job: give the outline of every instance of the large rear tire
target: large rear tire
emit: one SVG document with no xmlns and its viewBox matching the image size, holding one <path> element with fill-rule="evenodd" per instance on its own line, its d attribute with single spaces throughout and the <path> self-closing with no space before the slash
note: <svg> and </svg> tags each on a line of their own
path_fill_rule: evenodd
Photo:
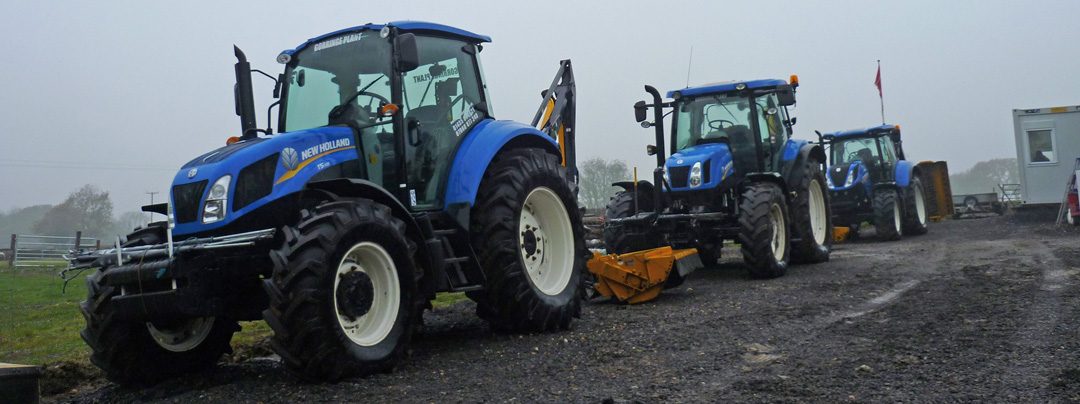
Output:
<svg viewBox="0 0 1080 404">
<path fill-rule="evenodd" d="M 230 341 L 233 334 L 240 329 L 236 321 L 223 318 L 205 317 L 144 322 L 119 319 L 111 302 L 112 298 L 120 294 L 119 287 L 106 284 L 104 275 L 111 267 L 105 267 L 86 278 L 88 298 L 79 305 L 87 325 L 79 334 L 91 349 L 90 361 L 103 370 L 109 380 L 122 385 L 143 385 L 152 384 L 169 378 L 206 369 L 212 367 L 224 353 L 231 353 Z M 124 247 L 158 244 L 163 240 L 164 226 L 146 226 L 128 235 Z"/>
<path fill-rule="evenodd" d="M 920 179 L 916 175 L 911 181 L 904 193 L 903 227 L 903 234 L 908 235 L 921 235 L 927 233 L 927 210 L 924 190 Z"/>
<path fill-rule="evenodd" d="M 541 332 L 569 328 L 573 318 L 580 316 L 581 302 L 584 297 L 584 265 L 587 254 L 584 243 L 583 227 L 576 200 L 557 157 L 539 149 L 525 148 L 502 152 L 489 166 L 480 185 L 475 205 L 471 213 L 471 231 L 472 243 L 487 279 L 484 292 L 470 296 L 478 303 L 477 312 L 497 330 L 519 332 Z"/>
<path fill-rule="evenodd" d="M 270 254 L 274 265 L 273 276 L 263 282 L 271 304 L 262 314 L 274 332 L 270 346 L 281 358 L 287 369 L 301 378 L 312 381 L 335 381 L 347 376 L 362 376 L 391 370 L 406 354 L 417 316 L 423 304 L 416 291 L 419 275 L 412 260 L 412 246 L 406 238 L 405 223 L 393 216 L 389 207 L 367 199 L 325 202 L 312 210 L 302 210 L 299 225 L 284 228 L 284 243 Z"/>
<path fill-rule="evenodd" d="M 794 243 L 791 257 L 792 263 L 818 263 L 828 261 L 830 255 L 833 239 L 833 230 L 830 205 L 828 199 L 828 192 L 825 185 L 826 181 L 819 162 L 813 159 L 807 159 L 804 163 L 796 177 L 798 181 L 795 188 L 796 196 L 792 204 L 793 238 L 799 239 L 799 243 Z"/>
<path fill-rule="evenodd" d="M 900 240 L 902 230 L 901 209 L 900 202 L 896 190 L 891 188 L 882 188 L 875 191 L 873 203 L 874 211 L 874 223 L 876 232 L 879 239 L 885 241 Z"/>
<path fill-rule="evenodd" d="M 790 238 L 788 230 L 788 216 L 787 205 L 781 188 L 773 183 L 764 182 L 750 185 L 743 192 L 739 206 L 739 223 L 740 227 L 739 240 L 744 261 L 752 278 L 776 278 L 784 275 L 788 267 L 790 252 Z"/>
</svg>

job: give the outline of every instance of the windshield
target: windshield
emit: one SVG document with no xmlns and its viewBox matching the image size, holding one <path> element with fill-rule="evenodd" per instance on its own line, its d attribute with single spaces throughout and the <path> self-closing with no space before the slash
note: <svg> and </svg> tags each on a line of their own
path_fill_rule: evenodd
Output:
<svg viewBox="0 0 1080 404">
<path fill-rule="evenodd" d="M 349 33 L 327 39 L 309 46 L 294 56 L 295 60 L 287 70 L 283 128 L 286 132 L 328 125 L 328 114 L 331 109 L 347 101 L 353 103 L 354 108 L 349 109 L 346 117 L 362 123 L 373 117 L 380 102 L 389 103 L 391 98 L 390 74 L 392 49 L 389 41 L 373 31 Z"/>
<path fill-rule="evenodd" d="M 869 165 L 875 164 L 878 160 L 879 155 L 875 138 L 856 138 L 854 139 L 849 139 L 834 143 L 832 147 L 832 153 L 835 164 L 849 164 L 857 160 L 861 160 L 864 164 Z"/>
<path fill-rule="evenodd" d="M 676 136 L 674 150 L 678 151 L 688 147 L 704 143 L 719 142 L 725 140 L 731 144 L 753 144 L 753 139 L 750 127 L 751 112 L 749 108 L 749 98 L 740 96 L 710 95 L 688 100 L 680 104 L 676 118 Z"/>
</svg>

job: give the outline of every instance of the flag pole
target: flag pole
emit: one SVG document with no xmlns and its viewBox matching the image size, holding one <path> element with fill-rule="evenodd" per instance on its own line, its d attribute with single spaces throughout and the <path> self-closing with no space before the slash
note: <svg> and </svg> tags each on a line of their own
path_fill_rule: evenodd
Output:
<svg viewBox="0 0 1080 404">
<path fill-rule="evenodd" d="M 884 108 L 883 97 L 883 93 L 881 89 L 881 81 L 880 77 L 881 71 L 880 64 L 880 60 L 881 59 L 877 60 L 878 74 L 878 82 L 879 96 L 881 112 L 882 125 L 886 124 L 885 123 Z"/>
</svg>

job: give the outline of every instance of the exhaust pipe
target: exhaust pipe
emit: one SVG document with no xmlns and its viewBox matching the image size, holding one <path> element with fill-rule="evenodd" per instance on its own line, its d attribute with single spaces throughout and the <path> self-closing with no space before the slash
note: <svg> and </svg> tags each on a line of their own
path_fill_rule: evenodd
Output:
<svg viewBox="0 0 1080 404">
<path fill-rule="evenodd" d="M 250 64 L 248 62 L 244 53 L 238 47 L 234 45 L 234 53 L 238 61 L 234 66 L 235 70 L 236 82 L 234 86 L 234 95 L 236 114 L 240 117 L 242 130 L 241 139 L 246 140 L 256 136 L 258 133 L 252 130 L 256 128 L 256 120 L 254 106 Z"/>
</svg>

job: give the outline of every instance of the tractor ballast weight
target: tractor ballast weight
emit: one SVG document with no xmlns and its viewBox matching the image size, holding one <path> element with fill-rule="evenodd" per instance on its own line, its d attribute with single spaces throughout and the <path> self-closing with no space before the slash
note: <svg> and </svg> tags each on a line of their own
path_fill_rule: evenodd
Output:
<svg viewBox="0 0 1080 404">
<path fill-rule="evenodd" d="M 91 360 L 118 384 L 143 384 L 213 366 L 228 347 L 238 321 L 265 319 L 274 333 L 271 345 L 288 370 L 307 380 L 332 380 L 390 370 L 404 357 L 423 313 L 438 292 L 463 292 L 477 303 L 477 313 L 496 329 L 528 332 L 567 329 L 580 310 L 586 253 L 576 195 L 574 84 L 570 60 L 562 61 L 554 80 L 542 93 L 540 118 L 531 125 L 494 119 L 477 57 L 488 37 L 441 24 L 406 21 L 353 27 L 316 37 L 277 56 L 284 69 L 274 85 L 279 131 L 257 128 L 251 92 L 251 68 L 242 52 L 236 48 L 236 111 L 241 119 L 241 135 L 184 165 L 174 178 L 169 203 L 143 207 L 168 219 L 137 230 L 112 249 L 74 252 L 70 269 L 99 269 L 87 278 L 90 296 L 81 306 L 87 325 L 82 335 L 92 350 Z"/>
<path fill-rule="evenodd" d="M 758 80 L 712 84 L 672 91 L 667 94 L 671 101 L 665 101 L 656 87 L 644 86 L 652 102 L 640 101 L 634 105 L 635 118 L 645 128 L 654 128 L 655 143 L 647 146 L 648 154 L 656 156 L 657 167 L 653 171 L 652 180 L 614 183 L 624 189 L 613 197 L 606 210 L 605 245 L 609 254 L 627 255 L 668 245 L 677 251 L 694 248 L 703 265 L 715 264 L 725 241 L 737 241 L 741 246 L 744 260 L 753 277 L 768 278 L 784 275 L 790 262 L 821 262 L 828 259 L 832 241 L 824 176 L 821 174 L 825 156 L 821 146 L 802 140 L 790 139 L 795 119 L 788 115 L 788 107 L 794 105 L 797 76 L 790 80 Z M 682 282 L 683 273 L 671 272 L 665 286 L 676 286 Z M 672 115 L 670 133 L 665 130 L 665 108 Z"/>
</svg>

